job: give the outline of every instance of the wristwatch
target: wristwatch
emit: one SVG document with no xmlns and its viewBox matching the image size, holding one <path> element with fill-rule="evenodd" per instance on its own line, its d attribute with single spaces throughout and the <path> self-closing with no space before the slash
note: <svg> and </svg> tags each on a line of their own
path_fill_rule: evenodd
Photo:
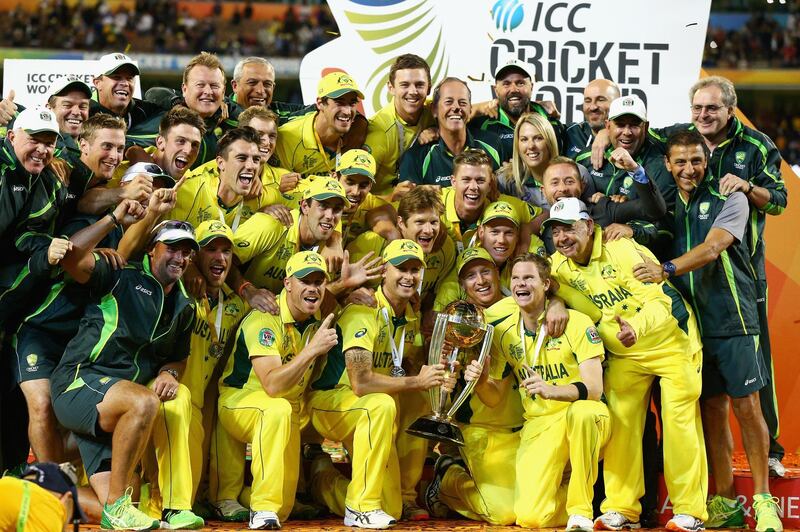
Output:
<svg viewBox="0 0 800 532">
<path fill-rule="evenodd" d="M 172 376 L 177 380 L 179 380 L 179 375 L 177 370 L 170 368 L 162 368 L 159 373 L 164 372 L 168 373 Z"/>
<path fill-rule="evenodd" d="M 662 264 L 662 269 L 666 276 L 668 278 L 675 274 L 677 268 L 676 267 L 671 261 L 667 261 Z"/>
</svg>

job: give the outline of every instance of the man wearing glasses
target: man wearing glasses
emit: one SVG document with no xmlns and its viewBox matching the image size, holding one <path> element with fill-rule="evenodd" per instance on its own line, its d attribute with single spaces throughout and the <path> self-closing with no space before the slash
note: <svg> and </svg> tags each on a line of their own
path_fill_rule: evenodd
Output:
<svg viewBox="0 0 800 532">
<path fill-rule="evenodd" d="M 60 264 L 74 280 L 87 286 L 96 302 L 87 307 L 78 333 L 69 343 L 60 362 L 51 376 L 51 389 L 55 414 L 60 423 L 74 432 L 90 484 L 103 505 L 101 528 L 140 530 L 158 528 L 159 522 L 138 510 L 131 501 L 133 472 L 145 449 L 160 402 L 174 399 L 189 350 L 195 309 L 180 280 L 198 246 L 192 226 L 186 222 L 168 221 L 159 224 L 151 234 L 149 250 L 142 263 L 115 270 L 107 260 L 92 253 L 101 239 L 117 225 L 127 226 L 143 216 L 144 209 L 137 201 L 125 200 L 114 211 L 71 237 L 71 247 Z M 155 378 L 150 390 L 144 385 Z"/>
</svg>

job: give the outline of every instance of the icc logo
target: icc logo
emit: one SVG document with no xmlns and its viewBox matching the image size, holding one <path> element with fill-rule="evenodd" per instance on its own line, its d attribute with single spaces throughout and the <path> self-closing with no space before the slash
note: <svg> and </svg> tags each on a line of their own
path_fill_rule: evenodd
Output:
<svg viewBox="0 0 800 532">
<path fill-rule="evenodd" d="M 515 29 L 522 23 L 524 15 L 522 0 L 498 0 L 492 7 L 491 13 L 497 29 L 504 31 L 510 31 Z"/>
</svg>

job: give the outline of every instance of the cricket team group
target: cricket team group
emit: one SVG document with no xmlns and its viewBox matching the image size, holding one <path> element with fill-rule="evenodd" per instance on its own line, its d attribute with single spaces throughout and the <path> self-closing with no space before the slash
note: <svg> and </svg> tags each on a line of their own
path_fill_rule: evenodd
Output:
<svg viewBox="0 0 800 532">
<path fill-rule="evenodd" d="M 737 119 L 735 86 L 723 77 L 706 77 L 687 88 L 691 122 L 651 129 L 645 101 L 609 80 L 595 79 L 584 88 L 583 122 L 564 124 L 552 102 L 533 102 L 536 80 L 530 65 L 513 59 L 496 70 L 492 101 L 474 102 L 467 84 L 456 76 L 433 81 L 428 63 L 412 53 L 395 58 L 388 75 L 389 104 L 367 118 L 360 107 L 364 95 L 346 72 L 330 72 L 319 80 L 314 104 L 305 106 L 273 101 L 276 71 L 265 58 L 239 60 L 229 81 L 218 57 L 203 51 L 186 64 L 180 90 L 157 87 L 134 99 L 138 65 L 122 52 L 102 56 L 91 87 L 73 76 L 58 78 L 39 107 L 23 108 L 8 97 L 0 103 L 0 121 L 7 129 L 0 154 L 0 323 L 4 332 L 3 371 L 25 397 L 29 446 L 38 462 L 78 463 L 77 495 L 16 517 L 16 526 L 42 521 L 40 530 L 58 530 L 75 515 L 107 529 L 203 528 L 205 514 L 266 530 L 328 512 L 341 516 L 347 526 L 376 529 L 449 515 L 500 525 L 575 530 L 620 530 L 651 526 L 660 461 L 674 514 L 665 527 L 682 532 L 745 526 L 745 509 L 734 488 L 729 410 L 732 406 L 753 476 L 752 512 L 759 532 L 783 530 L 768 478 L 783 475 L 767 317 L 764 226 L 788 206 L 779 153 L 771 139 Z M 455 364 L 427 354 L 436 315 L 462 299 L 473 305 L 495 329 L 483 364 L 466 348 Z M 430 412 L 429 390 L 457 396 L 470 381 L 475 390 L 455 414 L 465 445 L 438 443 L 406 433 L 409 424 Z M 4 505 L 33 498 L 25 484 L 2 487 Z M 333 462 L 329 451 L 340 445 L 349 467 Z M 433 458 L 433 478 L 421 482 L 426 460 Z"/>
</svg>

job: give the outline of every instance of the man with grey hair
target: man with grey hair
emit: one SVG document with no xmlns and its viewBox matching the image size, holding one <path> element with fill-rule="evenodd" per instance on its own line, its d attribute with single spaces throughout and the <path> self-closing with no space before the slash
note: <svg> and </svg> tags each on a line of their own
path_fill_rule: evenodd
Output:
<svg viewBox="0 0 800 532">
<path fill-rule="evenodd" d="M 756 276 L 757 298 L 760 326 L 759 338 L 766 368 L 770 371 L 769 383 L 760 390 L 760 405 L 770 434 L 769 467 L 771 476 L 784 476 L 785 469 L 781 462 L 785 451 L 777 441 L 779 427 L 767 315 L 767 289 L 764 232 L 767 215 L 780 215 L 787 206 L 787 191 L 780 172 L 781 156 L 773 141 L 766 135 L 746 125 L 735 116 L 737 97 L 733 82 L 721 76 L 711 76 L 699 80 L 690 89 L 692 125 L 680 124 L 662 129 L 651 130 L 651 135 L 665 144 L 667 137 L 677 129 L 685 128 L 696 129 L 702 136 L 711 154 L 708 164 L 719 181 L 719 192 L 726 196 L 740 190 L 747 198 L 756 227 L 751 244 L 751 262 Z M 717 415 L 727 417 L 727 404 Z M 718 437 L 725 438 L 721 431 Z M 716 448 L 712 443 L 708 449 Z"/>
<path fill-rule="evenodd" d="M 230 98 L 243 108 L 247 108 L 254 105 L 259 105 L 267 107 L 271 105 L 275 83 L 275 70 L 271 63 L 264 58 L 252 56 L 241 59 L 235 66 L 231 84 L 234 95 Z"/>
</svg>

